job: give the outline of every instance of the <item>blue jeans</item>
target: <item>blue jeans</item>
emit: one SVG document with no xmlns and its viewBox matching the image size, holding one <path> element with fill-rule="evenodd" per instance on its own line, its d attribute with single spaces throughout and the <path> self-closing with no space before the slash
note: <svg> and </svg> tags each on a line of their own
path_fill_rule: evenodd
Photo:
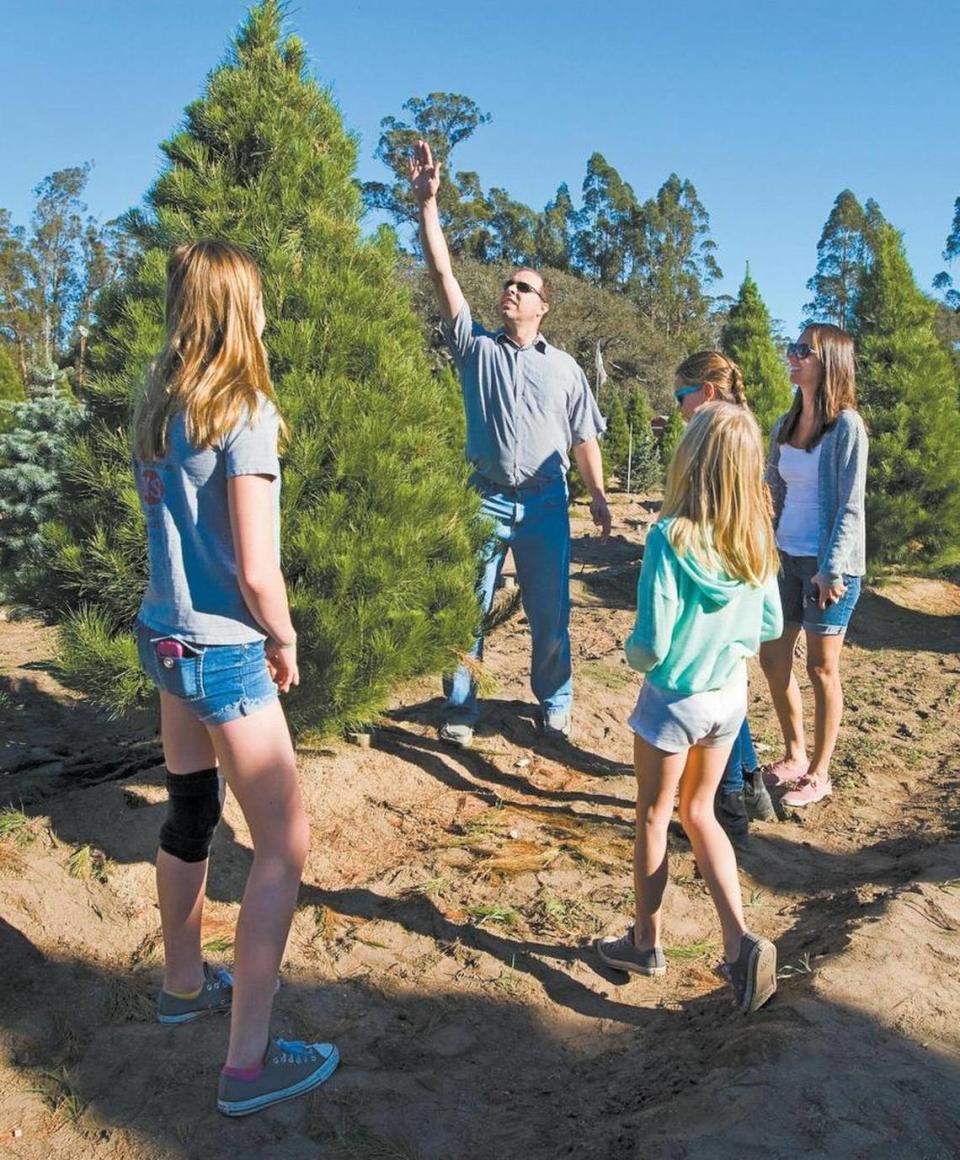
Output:
<svg viewBox="0 0 960 1160">
<path fill-rule="evenodd" d="M 572 701 L 572 676 L 569 625 L 570 600 L 569 595 L 570 534 L 566 483 L 562 478 L 545 485 L 515 489 L 500 488 L 475 478 L 473 482 L 483 497 L 481 512 L 495 524 L 481 552 L 478 596 L 484 617 L 490 611 L 507 549 L 512 549 L 523 604 L 532 637 L 531 688 L 543 711 L 569 711 Z M 479 716 L 475 684 L 467 667 L 461 665 L 452 678 L 444 679 L 444 691 L 447 697 L 446 720 L 473 725 Z M 479 661 L 483 655 L 482 632 L 475 640 L 469 656 Z"/>
<path fill-rule="evenodd" d="M 270 676 L 265 657 L 264 640 L 241 644 L 208 645 L 191 642 L 181 637 L 163 633 L 137 622 L 137 640 L 140 663 L 146 674 L 159 689 L 185 702 L 200 722 L 206 725 L 223 725 L 242 716 L 251 715 L 278 699 L 277 688 Z M 180 658 L 160 657 L 156 646 L 163 641 L 180 643 L 183 654 Z"/>
<path fill-rule="evenodd" d="M 744 787 L 744 771 L 751 772 L 759 767 L 759 761 L 754 747 L 751 732 L 746 717 L 734 742 L 720 786 L 720 794 L 725 795 L 742 791 Z"/>
</svg>

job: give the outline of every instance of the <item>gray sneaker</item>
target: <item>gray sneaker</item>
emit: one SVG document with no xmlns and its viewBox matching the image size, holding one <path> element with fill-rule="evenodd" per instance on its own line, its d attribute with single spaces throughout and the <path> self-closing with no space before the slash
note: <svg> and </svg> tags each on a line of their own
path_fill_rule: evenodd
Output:
<svg viewBox="0 0 960 1160">
<path fill-rule="evenodd" d="M 316 1088 L 332 1075 L 339 1063 L 339 1052 L 333 1044 L 282 1040 L 278 1038 L 269 1044 L 262 1073 L 254 1080 L 238 1079 L 220 1074 L 217 1107 L 222 1114 L 235 1117 L 251 1114 L 277 1103 L 293 1098 Z"/>
<path fill-rule="evenodd" d="M 445 722 L 439 727 L 438 734 L 440 740 L 462 748 L 468 748 L 473 744 L 474 730 L 468 723 Z"/>
<path fill-rule="evenodd" d="M 209 1014 L 229 1012 L 232 1005 L 233 983 L 232 975 L 224 968 L 203 963 L 204 982 L 199 994 L 195 998 L 183 999 L 161 990 L 157 999 L 157 1018 L 161 1024 L 183 1024 Z"/>
<path fill-rule="evenodd" d="M 744 774 L 744 801 L 750 818 L 762 821 L 773 821 L 777 819 L 777 814 L 768 790 L 763 781 L 762 770 L 758 769 Z"/>
<path fill-rule="evenodd" d="M 656 947 L 650 950 L 638 950 L 635 944 L 633 928 L 629 928 L 622 937 L 616 938 L 611 936 L 597 941 L 594 945 L 603 964 L 616 969 L 646 976 L 663 976 L 666 972 L 666 961 L 661 947 Z"/>
<path fill-rule="evenodd" d="M 734 963 L 724 962 L 718 969 L 718 974 L 729 982 L 733 988 L 738 1006 L 742 1013 L 748 1014 L 757 1010 L 767 1002 L 777 990 L 777 953 L 773 942 L 746 931 L 742 937 L 738 958 Z"/>
</svg>

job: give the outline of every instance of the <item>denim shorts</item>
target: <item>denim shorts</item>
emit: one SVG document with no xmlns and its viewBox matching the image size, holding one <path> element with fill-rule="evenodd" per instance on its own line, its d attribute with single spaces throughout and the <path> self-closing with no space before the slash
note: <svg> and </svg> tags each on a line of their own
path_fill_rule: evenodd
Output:
<svg viewBox="0 0 960 1160">
<path fill-rule="evenodd" d="M 137 622 L 137 640 L 140 663 L 147 675 L 159 689 L 184 701 L 195 713 L 199 721 L 206 725 L 221 725 L 264 708 L 278 697 L 277 687 L 270 676 L 266 662 L 264 641 L 217 645 L 193 643 L 181 637 L 161 633 Z M 156 646 L 160 641 L 177 641 L 183 646 L 184 656 L 180 658 L 158 656 Z"/>
<path fill-rule="evenodd" d="M 693 746 L 716 747 L 731 745 L 738 735 L 746 715 L 747 705 L 747 688 L 745 665 L 743 671 L 723 688 L 689 694 L 663 689 L 646 680 L 642 687 L 635 707 L 628 721 L 630 729 L 656 748 L 671 754 Z"/>
<path fill-rule="evenodd" d="M 842 577 L 847 592 L 838 601 L 821 610 L 818 606 L 818 591 L 813 579 L 818 570 L 817 557 L 793 556 L 780 551 L 781 569 L 778 580 L 784 623 L 801 625 L 807 631 L 815 635 L 825 636 L 843 633 L 848 626 L 861 591 L 861 577 L 848 575 Z"/>
</svg>

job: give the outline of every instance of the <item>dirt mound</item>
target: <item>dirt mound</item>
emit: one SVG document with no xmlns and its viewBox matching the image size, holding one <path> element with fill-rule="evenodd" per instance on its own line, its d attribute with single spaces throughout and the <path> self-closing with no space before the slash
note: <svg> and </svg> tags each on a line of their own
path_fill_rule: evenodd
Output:
<svg viewBox="0 0 960 1160">
<path fill-rule="evenodd" d="M 238 1123 L 213 1111 L 213 1088 L 227 1033 L 223 1019 L 169 1029 L 152 1021 L 160 947 L 151 865 L 163 806 L 162 774 L 149 720 L 125 728 L 103 721 L 58 686 L 49 669 L 51 635 L 36 625 L 0 625 L 1 710 L 0 815 L 0 1135 L 5 1155 L 34 1158 L 143 1157 L 553 1158 L 950 1157 L 958 1155 L 960 1068 L 960 761 L 960 589 L 906 578 L 865 595 L 844 659 L 848 710 L 836 759 L 837 792 L 814 812 L 755 827 L 740 866 L 750 925 L 778 941 L 782 976 L 776 1000 L 750 1021 L 736 1014 L 715 974 L 720 934 L 688 848 L 675 840 L 666 906 L 669 972 L 663 980 L 630 980 L 599 967 L 590 947 L 597 935 L 626 925 L 631 906 L 632 777 L 626 719 L 639 683 L 621 660 L 649 504 L 623 501 L 616 515 L 631 531 L 600 552 L 592 539 L 577 538 L 572 572 L 577 693 L 575 745 L 555 750 L 536 739 L 526 675 L 528 636 L 520 613 L 495 630 L 486 655 L 497 684 L 475 750 L 455 752 L 435 740 L 440 701 L 433 681 L 410 686 L 386 714 L 369 750 L 341 744 L 300 754 L 313 842 L 277 1005 L 277 1031 L 338 1040 L 344 1066 L 319 1093 Z M 204 941 L 212 959 L 227 959 L 250 851 L 243 820 L 230 801 L 214 847 Z M 776 728 L 762 680 L 753 673 L 751 715 L 764 757 L 775 757 Z"/>
</svg>

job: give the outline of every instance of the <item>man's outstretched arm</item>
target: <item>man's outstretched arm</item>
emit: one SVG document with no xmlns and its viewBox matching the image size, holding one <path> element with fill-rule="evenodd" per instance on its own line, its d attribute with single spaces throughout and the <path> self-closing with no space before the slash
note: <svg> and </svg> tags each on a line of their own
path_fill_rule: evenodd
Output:
<svg viewBox="0 0 960 1160">
<path fill-rule="evenodd" d="M 441 163 L 434 163 L 429 143 L 420 140 L 416 145 L 409 163 L 411 186 L 419 207 L 421 239 L 426 262 L 435 287 L 442 315 L 447 322 L 452 321 L 459 313 L 464 301 L 463 293 L 453 273 L 449 252 L 441 227 L 437 202 L 437 194 L 440 183 Z"/>
</svg>

